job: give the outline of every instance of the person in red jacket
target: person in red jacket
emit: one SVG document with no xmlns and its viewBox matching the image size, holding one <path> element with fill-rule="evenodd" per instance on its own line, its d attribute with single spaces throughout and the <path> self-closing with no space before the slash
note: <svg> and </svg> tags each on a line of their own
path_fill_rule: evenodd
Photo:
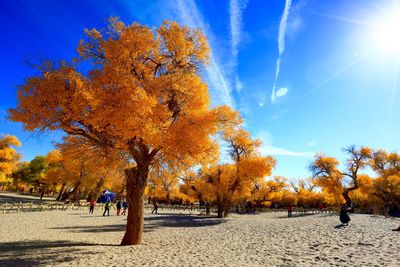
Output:
<svg viewBox="0 0 400 267">
<path fill-rule="evenodd" d="M 89 214 L 93 214 L 94 208 L 96 204 L 96 201 L 93 199 L 92 198 L 89 204 Z"/>
</svg>

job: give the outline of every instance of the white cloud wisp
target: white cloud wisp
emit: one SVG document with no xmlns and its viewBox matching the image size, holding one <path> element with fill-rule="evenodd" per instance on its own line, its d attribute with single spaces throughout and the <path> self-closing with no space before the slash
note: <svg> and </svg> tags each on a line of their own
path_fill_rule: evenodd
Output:
<svg viewBox="0 0 400 267">
<path fill-rule="evenodd" d="M 239 50 L 239 46 L 241 42 L 242 38 L 242 30 L 243 26 L 242 17 L 243 12 L 246 7 L 248 3 L 248 0 L 230 0 L 229 10 L 230 16 L 230 25 L 231 43 L 232 65 L 235 66 L 237 65 L 237 59 Z M 238 76 L 236 74 L 235 79 L 235 88 L 237 92 L 241 92 L 242 86 Z"/>
<path fill-rule="evenodd" d="M 235 106 L 234 100 L 231 95 L 230 85 L 220 65 L 217 61 L 214 55 L 213 51 L 212 40 L 214 40 L 213 34 L 209 28 L 204 21 L 200 12 L 194 0 L 176 0 L 176 15 L 183 24 L 188 26 L 192 28 L 200 28 L 208 38 L 209 42 L 210 50 L 210 54 L 209 65 L 205 68 L 207 78 L 214 104 L 217 105 L 225 104 L 230 106 L 234 108 Z"/>
<path fill-rule="evenodd" d="M 276 69 L 274 81 L 272 91 L 271 97 L 271 101 L 274 102 L 277 96 L 276 93 L 276 85 L 280 72 L 281 58 L 285 50 L 285 39 L 287 23 L 288 18 L 290 9 L 292 2 L 292 0 L 286 0 L 284 10 L 280 21 L 278 37 L 278 58 L 276 64 Z"/>
<path fill-rule="evenodd" d="M 265 131 L 261 131 L 255 136 L 263 142 L 260 148 L 260 152 L 264 155 L 279 156 L 303 157 L 312 157 L 314 156 L 314 152 L 310 152 L 308 151 L 304 152 L 300 152 L 294 151 L 287 149 L 273 146 L 272 141 L 272 136 L 269 132 Z"/>
<path fill-rule="evenodd" d="M 230 19 L 231 39 L 232 54 L 236 59 L 238 52 L 238 47 L 241 41 L 243 24 L 242 21 L 242 15 L 243 11 L 246 7 L 248 2 L 248 0 L 230 0 L 230 7 L 229 11 L 230 15 Z"/>
</svg>

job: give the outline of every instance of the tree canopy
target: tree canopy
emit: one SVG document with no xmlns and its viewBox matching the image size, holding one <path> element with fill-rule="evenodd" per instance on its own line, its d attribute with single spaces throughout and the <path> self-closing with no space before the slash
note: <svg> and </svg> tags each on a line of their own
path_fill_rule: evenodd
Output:
<svg viewBox="0 0 400 267">
<path fill-rule="evenodd" d="M 21 158 L 21 155 L 16 151 L 14 147 L 19 147 L 21 144 L 17 137 L 12 135 L 5 135 L 4 137 L 0 138 L 0 183 L 3 182 L 7 182 L 10 174 L 16 169 L 17 165 L 17 164 Z"/>
<path fill-rule="evenodd" d="M 18 89 L 18 107 L 9 110 L 9 116 L 11 120 L 23 123 L 26 130 L 62 130 L 68 134 L 84 138 L 92 146 L 119 150 L 127 155 L 135 165 L 125 171 L 127 178 L 127 195 L 131 210 L 128 216 L 127 231 L 122 244 L 140 244 L 143 228 L 143 196 L 150 169 L 164 164 L 174 168 L 207 162 L 217 147 L 215 140 L 211 137 L 223 128 L 238 121 L 238 114 L 226 106 L 210 108 L 208 88 L 201 78 L 200 72 L 203 65 L 207 63 L 209 50 L 206 39 L 200 31 L 187 28 L 174 22 L 166 22 L 154 30 L 137 23 L 127 25 L 115 18 L 110 18 L 108 28 L 100 30 L 86 30 L 86 39 L 81 41 L 78 47 L 79 57 L 73 65 L 64 61 L 57 63 L 45 61 L 39 68 L 40 73 L 27 79 Z M 79 63 L 84 61 L 91 63 L 93 67 L 87 74 L 79 71 Z"/>
</svg>

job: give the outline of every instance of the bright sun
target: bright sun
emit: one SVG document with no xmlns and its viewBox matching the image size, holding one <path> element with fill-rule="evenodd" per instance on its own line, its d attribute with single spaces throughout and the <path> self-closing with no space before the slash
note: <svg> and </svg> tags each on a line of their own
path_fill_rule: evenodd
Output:
<svg viewBox="0 0 400 267">
<path fill-rule="evenodd" d="M 397 9 L 391 11 L 389 14 L 385 14 L 381 21 L 376 24 L 376 31 L 374 34 L 379 49 L 383 49 L 387 52 L 393 55 L 400 56 L 400 9 L 396 8 Z"/>
</svg>

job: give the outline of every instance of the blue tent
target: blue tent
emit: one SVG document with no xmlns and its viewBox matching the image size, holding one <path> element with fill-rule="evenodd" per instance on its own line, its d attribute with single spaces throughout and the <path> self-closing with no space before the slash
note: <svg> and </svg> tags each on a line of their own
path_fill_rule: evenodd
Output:
<svg viewBox="0 0 400 267">
<path fill-rule="evenodd" d="M 102 195 L 98 198 L 97 202 L 99 203 L 103 203 L 107 202 L 108 199 L 110 202 L 114 200 L 115 199 L 117 194 L 108 190 L 104 190 Z"/>
</svg>

